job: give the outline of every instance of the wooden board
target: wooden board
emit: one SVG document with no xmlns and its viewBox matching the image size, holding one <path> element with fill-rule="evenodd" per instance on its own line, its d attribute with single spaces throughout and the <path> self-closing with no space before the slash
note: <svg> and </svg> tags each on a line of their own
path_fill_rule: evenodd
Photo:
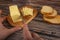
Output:
<svg viewBox="0 0 60 40">
<path fill-rule="evenodd" d="M 51 24 L 44 21 L 43 21 L 42 16 L 40 13 L 37 16 L 35 19 L 29 23 L 29 29 L 30 29 L 30 31 L 37 32 L 41 37 L 44 38 L 45 40 L 60 40 L 60 25 L 54 25 L 54 24 Z M 23 3 L 22 0 L 20 0 L 20 2 L 17 2 L 17 1 L 13 2 L 13 5 L 15 3 L 15 4 L 18 4 L 19 6 L 22 6 L 22 5 L 30 5 L 38 9 L 38 10 L 41 9 L 41 8 L 43 5 L 48 5 L 54 7 L 58 12 L 60 14 L 60 0 L 23 0 Z M 18 31 L 8 37 L 6 40 L 23 40 L 22 30 Z M 3 8 L 3 10 L 6 10 L 4 12 L 6 11 L 6 13 L 3 14 L 6 15 L 9 13 L 7 11 L 8 10 L 8 7 L 7 6 L 8 4 L 6 2 L 5 7 L 2 7 Z M 4 3 L 3 4 L 4 4 Z M 3 5 L 2 5 L 3 6 Z M 1 7 L 1 6 L 0 6 Z M 9 25 L 8 25 L 9 26 Z"/>
</svg>

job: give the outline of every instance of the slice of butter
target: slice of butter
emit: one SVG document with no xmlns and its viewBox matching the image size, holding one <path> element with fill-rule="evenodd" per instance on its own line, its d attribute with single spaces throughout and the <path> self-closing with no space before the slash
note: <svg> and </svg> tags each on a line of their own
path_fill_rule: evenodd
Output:
<svg viewBox="0 0 60 40">
<path fill-rule="evenodd" d="M 21 10 L 23 11 L 23 16 L 29 15 L 33 16 L 33 9 L 31 8 L 25 7 Z"/>
<path fill-rule="evenodd" d="M 15 23 L 16 22 L 22 21 L 21 15 L 18 9 L 18 6 L 16 5 L 11 5 L 13 6 L 9 6 L 10 14 L 11 17 L 13 22 Z"/>
</svg>

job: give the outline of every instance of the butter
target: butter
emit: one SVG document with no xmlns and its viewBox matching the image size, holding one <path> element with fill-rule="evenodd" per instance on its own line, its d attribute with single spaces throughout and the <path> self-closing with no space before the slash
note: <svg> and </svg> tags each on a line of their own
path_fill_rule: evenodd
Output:
<svg viewBox="0 0 60 40">
<path fill-rule="evenodd" d="M 13 6 L 9 6 L 10 14 L 11 17 L 13 22 L 15 23 L 16 22 L 22 21 L 21 15 L 18 9 L 18 6 L 16 5 L 11 5 Z"/>
<path fill-rule="evenodd" d="M 25 7 L 21 10 L 23 11 L 23 16 L 29 15 L 33 16 L 33 9 L 31 8 Z"/>
</svg>

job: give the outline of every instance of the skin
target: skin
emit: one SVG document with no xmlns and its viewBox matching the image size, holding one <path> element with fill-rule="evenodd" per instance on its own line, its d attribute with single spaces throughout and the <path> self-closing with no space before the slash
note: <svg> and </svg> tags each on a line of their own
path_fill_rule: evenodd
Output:
<svg viewBox="0 0 60 40">
<path fill-rule="evenodd" d="M 21 30 L 21 28 L 17 26 L 13 28 L 9 29 L 8 30 L 5 26 L 4 27 L 2 23 L 6 18 L 6 16 L 3 17 L 0 17 L 0 40 L 3 40 L 13 33 L 19 30 Z M 24 40 L 43 40 L 37 33 L 31 32 L 29 31 L 28 26 L 27 24 L 22 25 L 25 26 L 23 28 L 23 32 Z M 0 16 L 1 16 L 1 12 L 2 12 L 0 9 Z M 26 36 L 26 34 L 27 34 L 27 35 Z"/>
<path fill-rule="evenodd" d="M 0 40 L 3 40 L 11 34 L 15 32 L 16 31 L 21 30 L 21 28 L 16 26 L 16 27 L 9 29 L 8 30 L 5 26 L 4 27 L 2 23 L 6 18 L 6 16 L 2 17 L 1 18 L 2 10 L 0 10 Z"/>
<path fill-rule="evenodd" d="M 21 28 L 20 27 L 16 27 L 9 29 L 5 28 L 2 23 L 3 21 L 6 17 L 2 17 L 4 18 L 0 17 L 0 40 L 3 40 L 8 36 L 16 31 L 20 30 Z"/>
<path fill-rule="evenodd" d="M 37 33 L 33 32 L 30 32 L 27 24 L 24 24 L 23 30 L 24 40 L 44 40 L 44 39 L 40 37 Z"/>
</svg>

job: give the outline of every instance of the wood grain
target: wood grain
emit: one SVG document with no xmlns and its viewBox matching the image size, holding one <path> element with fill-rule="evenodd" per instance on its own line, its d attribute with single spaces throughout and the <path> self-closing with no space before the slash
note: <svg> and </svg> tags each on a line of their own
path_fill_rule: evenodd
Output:
<svg viewBox="0 0 60 40">
<path fill-rule="evenodd" d="M 38 17 L 34 17 L 36 18 L 29 23 L 29 27 L 30 31 L 32 31 L 38 33 L 43 39 L 48 40 L 60 40 L 60 25 L 56 25 L 48 23 L 44 21 L 43 20 L 42 16 L 39 12 L 37 16 Z M 58 11 L 59 16 L 60 14 L 60 0 L 14 0 L 16 1 L 12 0 L 11 2 L 7 1 L 3 2 L 5 1 L 0 1 L 0 9 L 3 9 L 4 11 L 3 15 L 5 15 L 5 16 L 9 14 L 9 13 L 8 9 L 9 11 L 8 6 L 12 4 L 16 4 L 21 7 L 21 6 L 26 5 L 30 5 L 37 9 L 38 9 L 38 12 L 40 10 L 43 5 L 47 5 L 51 6 Z M 22 30 L 18 31 L 8 37 L 6 40 L 23 40 Z M 8 23 L 6 24 L 5 22 L 6 26 L 5 24 L 6 27 L 8 25 L 9 27 Z"/>
</svg>

